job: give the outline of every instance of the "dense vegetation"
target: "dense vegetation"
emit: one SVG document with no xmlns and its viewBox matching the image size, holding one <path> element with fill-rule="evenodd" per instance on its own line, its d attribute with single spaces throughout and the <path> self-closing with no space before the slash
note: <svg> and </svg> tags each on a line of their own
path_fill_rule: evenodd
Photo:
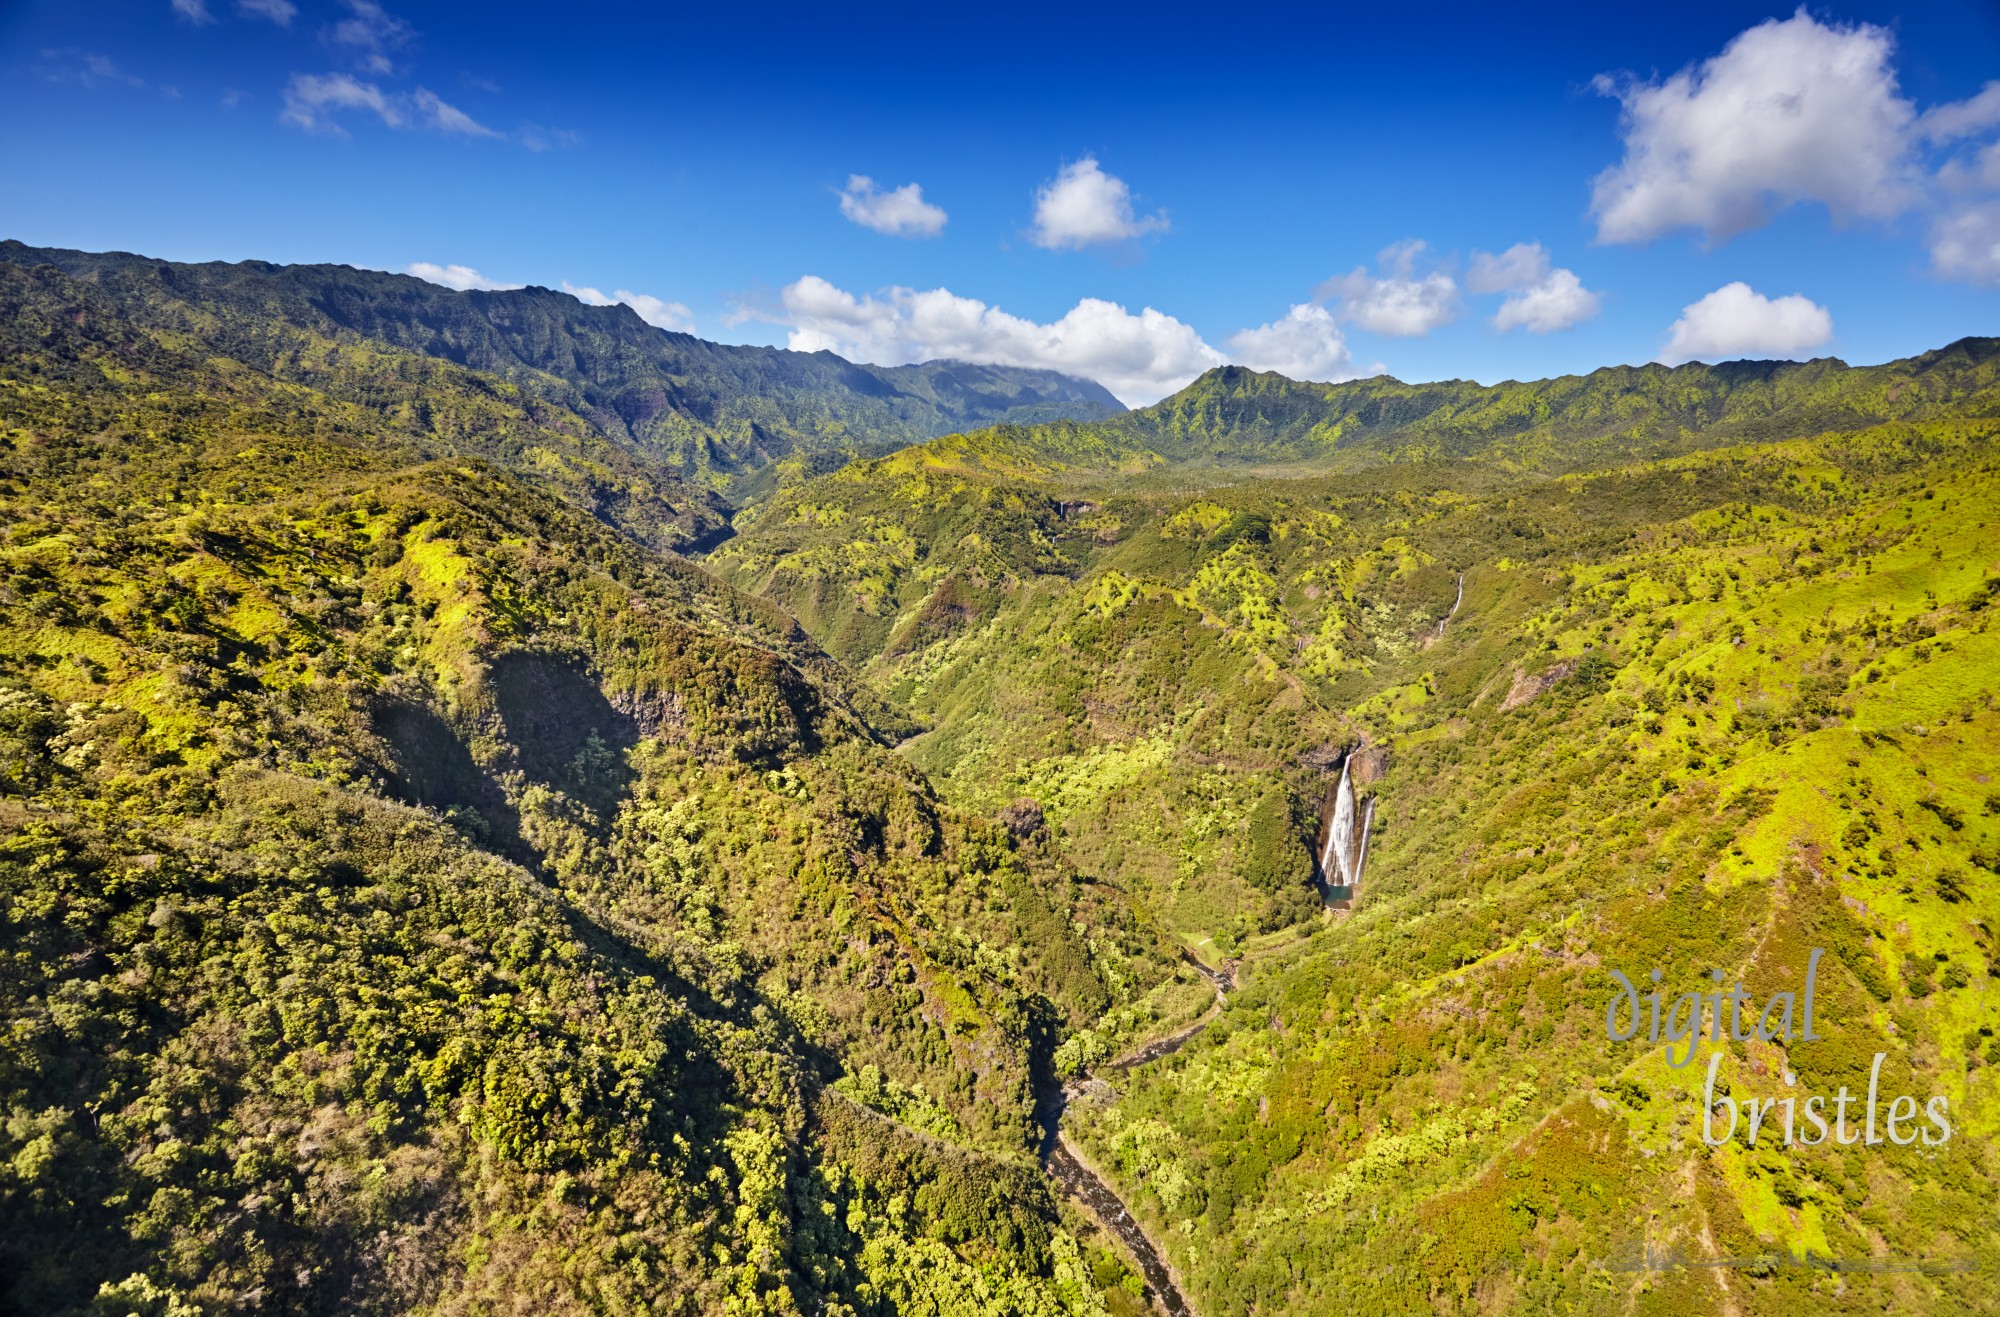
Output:
<svg viewBox="0 0 2000 1317">
<path fill-rule="evenodd" d="M 842 444 L 913 438 L 860 411 L 750 458 L 696 459 L 610 404 L 631 342 L 537 294 L 458 296 L 384 276 L 9 251 L 0 287 L 0 1305 L 31 1311 L 1140 1313 L 1143 1287 L 1109 1237 L 1055 1191 L 1034 1158 L 1057 1080 L 1076 1078 L 1063 1129 L 1131 1205 L 1201 1313 L 1993 1311 L 2000 952 L 2000 641 L 2000 342 L 1972 340 L 1903 363 L 1644 368 L 1534 384 L 1310 385 L 1228 370 L 1129 416 L 986 429 L 815 474 Z M 1820 1038 L 1723 1044 L 1733 1099 L 1866 1089 L 1949 1099 L 1948 1145 L 1703 1145 L 1700 1067 L 1604 1035 L 1610 971 L 1796 990 L 1817 947 Z M 1377 803 L 1368 874 L 1351 911 L 1322 906 L 1308 855 L 1327 787 L 1347 756 Z M 1129 1069 L 1108 1062 L 1201 1016 L 1213 994 L 1180 957 L 1238 965 L 1238 988 L 1183 1049 Z M 718 542 L 717 472 L 736 496 L 769 492 L 699 566 L 672 551 Z M 1797 1268 L 1806 1256 L 1978 1262 L 1938 1273 Z M 1757 1262 L 1621 1272 L 1636 1248 Z M 798 398 L 746 374 L 732 417 Z"/>
<path fill-rule="evenodd" d="M 275 266 L 264 262 L 177 264 L 129 255 L 33 248 L 0 241 L 0 262 L 22 266 L 50 265 L 113 296 L 127 315 L 153 329 L 215 341 L 223 354 L 281 378 L 310 363 L 295 359 L 292 339 L 298 329 L 344 344 L 364 340 L 496 375 L 529 401 L 589 430 L 650 467 L 727 490 L 758 489 L 774 479 L 778 468 L 821 471 L 861 452 L 879 452 L 973 426 L 1110 416 L 1124 409 L 1101 385 L 1048 371 L 940 361 L 900 367 L 857 365 L 832 355 L 718 344 L 649 326 L 628 305 L 587 306 L 569 294 L 536 287 L 510 291 L 457 293 L 415 278 L 341 266 Z"/>
<path fill-rule="evenodd" d="M 905 749 L 950 798 L 979 809 L 1028 795 L 1079 868 L 1115 878 L 1201 958 L 1245 957 L 1244 989 L 1193 1045 L 1093 1090 L 1065 1121 L 1166 1248 L 1201 1312 L 1981 1310 L 1996 1303 L 1990 1272 L 1876 1278 L 1785 1270 L 1618 1273 L 1613 1260 L 1639 1246 L 1724 1256 L 1991 1258 L 1997 944 L 1990 919 L 2000 878 L 2000 712 L 1993 707 L 2000 453 L 1994 342 L 1969 341 L 1906 363 L 1634 370 L 1528 386 L 1316 386 L 1226 371 L 1127 419 L 957 436 L 780 491 L 711 562 L 732 579 L 786 604 L 829 649 L 927 724 Z M 1797 981 L 1811 946 L 1828 948 L 1824 1042 L 1732 1045 L 1723 1080 L 1737 1096 L 1866 1089 L 1872 1054 L 1886 1051 L 1882 1091 L 1948 1095 L 1959 1134 L 1945 1150 L 1703 1148 L 1697 1129 L 1701 1076 L 1604 1037 L 1609 967 L 1691 983 L 1714 967 L 1764 993 Z M 1349 745 L 1379 802 L 1369 878 L 1353 914 L 1324 917 L 1298 900 L 1325 783 Z M 1414 400 L 1393 426 L 1343 431 L 1310 461 L 1312 426 L 1369 396 Z M 1597 397 L 1504 440 L 1480 436 L 1520 398 Z M 1275 398 L 1303 401 L 1267 426 L 1232 409 Z M 1063 1059 L 1084 1066 L 1117 1050 L 1083 1031 Z M 1600 426 L 1612 388 L 1629 389 L 1617 432 Z"/>
<path fill-rule="evenodd" d="M 332 343 L 281 320 L 256 327 L 311 365 L 271 372 L 122 315 L 118 303 L 53 271 L 5 268 L 0 551 L 0 1013 L 0 1304 L 20 1311 L 484 1311 L 521 1306 L 656 1312 L 959 1311 L 1098 1312 L 1119 1264 L 1082 1249 L 1034 1167 L 1033 1082 L 1065 1031 L 1175 986 L 1172 968 L 1119 896 L 999 826 L 946 808 L 873 729 L 895 724 L 775 608 L 623 536 L 571 502 L 565 466 L 532 483 L 468 452 L 595 457 L 572 418 L 529 413 L 500 380 L 375 344 Z"/>
<path fill-rule="evenodd" d="M 1067 479 L 1172 466 L 1176 479 L 1202 478 L 1202 468 L 1219 467 L 1234 474 L 1276 468 L 1349 471 L 1387 461 L 1418 462 L 1470 457 L 1500 469 L 1558 473 L 1751 441 L 1805 437 L 1889 420 L 2000 415 L 2000 365 L 1990 340 L 1969 340 L 1908 360 L 1857 369 L 1837 360 L 1605 367 L 1586 375 L 1485 386 L 1462 380 L 1407 385 L 1386 375 L 1328 386 L 1235 367 L 1216 368 L 1154 407 L 1098 421 L 1069 421 L 945 437 L 891 463 L 919 460 L 929 467 L 1023 475 L 1063 473 Z"/>
</svg>

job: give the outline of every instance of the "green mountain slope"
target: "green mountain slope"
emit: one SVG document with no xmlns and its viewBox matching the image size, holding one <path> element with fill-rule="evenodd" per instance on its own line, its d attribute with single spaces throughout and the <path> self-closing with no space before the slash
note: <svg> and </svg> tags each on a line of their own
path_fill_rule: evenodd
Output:
<svg viewBox="0 0 2000 1317">
<path fill-rule="evenodd" d="M 1196 509 L 1179 493 L 1272 476 L 1353 473 L 1357 489 L 1482 491 L 1515 479 L 1652 461 L 1722 446 L 1862 428 L 1885 421 L 2000 414 L 2000 339 L 1970 339 L 1907 361 L 1856 369 L 1835 361 L 1611 368 L 1582 377 L 1488 387 L 1460 382 L 1408 386 L 1385 378 L 1322 386 L 1234 368 L 1214 370 L 1162 403 L 1105 421 L 994 429 L 950 436 L 784 488 L 752 515 L 753 533 L 718 553 L 713 564 L 737 583 L 776 599 L 800 616 L 837 657 L 857 666 L 990 613 L 998 590 L 1042 576 L 1072 577 L 1090 546 L 1121 540 L 1134 521 L 1170 510 L 1192 520 L 1165 537 L 1184 544 L 1265 535 L 1273 515 L 1262 492 Z M 1369 477 L 1376 467 L 1410 467 Z"/>
<path fill-rule="evenodd" d="M 1304 420 L 1259 425 L 1227 407 L 1168 443 L 1204 388 L 1114 422 L 954 437 L 781 490 L 712 561 L 718 571 L 789 606 L 823 643 L 928 726 L 902 748 L 953 801 L 978 809 L 1029 796 L 1077 867 L 1118 883 L 1200 957 L 1242 957 L 1244 990 L 1182 1051 L 1084 1088 L 1064 1122 L 1167 1252 L 1201 1313 L 1987 1311 L 1996 1191 L 1992 902 L 2000 898 L 2000 725 L 1992 702 L 2000 423 L 1991 417 L 1991 343 L 1976 341 L 1885 368 L 1761 367 L 1763 396 L 1717 370 L 1635 374 L 1689 385 L 1678 412 L 1606 431 L 1596 408 L 1512 430 L 1497 412 L 1387 420 L 1310 460 Z M 1706 1147 L 1699 1133 L 1703 1074 L 1667 1068 L 1658 1049 L 1606 1041 L 1607 969 L 1661 970 L 1677 993 L 1714 970 L 1764 996 L 1799 984 L 1815 946 L 1827 1021 L 1818 1042 L 1727 1044 L 1720 1078 L 1738 1101 L 1865 1090 L 1878 1051 L 1882 1093 L 1946 1098 L 1957 1133 L 1947 1147 Z M 1321 800 L 1348 747 L 1377 805 L 1368 878 L 1351 913 L 1302 904 Z M 1837 1288 L 1787 1264 L 1806 1255 L 1973 1263 L 1922 1282 L 1848 1271 Z M 1635 1247 L 1765 1260 L 1730 1270 L 1617 1271 Z M 1062 1061 L 1086 1069 L 1120 1050 L 1085 1030 Z M 1246 391 L 1326 401 L 1329 389 L 1251 377 Z"/>
<path fill-rule="evenodd" d="M 194 332 L 222 343 L 224 354 L 267 370 L 281 369 L 289 330 L 337 340 L 355 336 L 501 377 L 532 400 L 575 412 L 611 443 L 646 463 L 722 488 L 738 488 L 780 460 L 794 457 L 810 468 L 972 427 L 1113 415 L 1124 409 L 1102 386 L 1049 371 L 939 361 L 899 367 L 856 365 L 830 354 L 717 344 L 651 327 L 627 306 L 592 307 L 548 288 L 459 293 L 411 277 L 338 266 L 276 266 L 261 262 L 181 264 L 128 255 L 33 248 L 0 241 L 0 262 L 19 266 L 52 265 L 95 286 L 128 314 L 151 325 Z"/>
<path fill-rule="evenodd" d="M 1379 809 L 1359 908 L 1252 967 L 1248 985 L 1201 1040 L 1072 1113 L 1070 1126 L 1167 1244 L 1202 1311 L 1632 1310 L 1672 1312 L 1979 1311 L 1991 1306 L 1990 1275 L 1957 1272 L 1918 1292 L 1883 1277 L 1851 1279 L 1837 1293 L 1771 1263 L 1743 1272 L 1619 1273 L 1615 1261 L 1640 1246 L 1709 1256 L 1974 1259 L 1994 1248 L 1993 984 L 2000 957 L 1986 912 L 2000 893 L 2000 715 L 1991 704 L 2000 428 L 1989 422 L 1714 453 L 1635 475 L 1581 478 L 1552 497 L 1507 499 L 1544 533 L 1502 558 L 1469 557 L 1496 509 L 1473 502 L 1413 519 L 1408 556 L 1464 565 L 1465 602 L 1438 635 L 1451 596 L 1387 629 L 1362 672 L 1335 679 L 1325 697 L 1367 745 Z M 1869 1089 L 1872 1053 L 1883 1052 L 1882 1093 L 1946 1096 L 1958 1134 L 1946 1148 L 1748 1146 L 1743 1136 L 1711 1152 L 1700 1139 L 1702 1072 L 1667 1068 L 1658 1048 L 1606 1041 L 1610 967 L 1686 991 L 1715 968 L 1762 1000 L 1779 988 L 1799 989 L 1811 948 L 1820 947 L 1821 1041 L 1727 1044 L 1721 1082 L 1737 1101 Z M 1289 550 L 1287 533 L 1265 558 L 1277 617 L 1296 616 L 1299 582 L 1354 562 L 1340 551 Z"/>
<path fill-rule="evenodd" d="M 348 335 L 323 336 L 281 320 L 233 322 L 214 316 L 159 316 L 49 267 L 0 266 L 0 346 L 25 386 L 13 399 L 16 417 L 44 442 L 77 438 L 130 437 L 188 439 L 273 428 L 378 449 L 392 462 L 458 455 L 483 458 L 513 470 L 648 545 L 664 549 L 693 548 L 728 535 L 728 506 L 712 492 L 635 458 L 574 413 L 540 404 L 497 378 Z M 240 475 L 243 490 L 260 474 L 252 457 Z"/>
<path fill-rule="evenodd" d="M 541 292 L 477 303 L 387 276 L 79 258 L 69 270 L 9 258 L 0 282 L 0 1307 L 37 1312 L 204 1312 L 1141 1313 L 1144 1285 L 1036 1161 L 1049 1116 L 1124 1200 L 1203 1317 L 1324 1313 L 1964 1313 L 1996 1309 L 2000 903 L 2000 434 L 1991 339 L 1896 363 L 1644 368 L 1524 385 L 1312 385 L 1223 371 L 1143 413 L 957 434 L 815 475 L 823 463 L 903 433 L 801 426 L 728 471 L 611 405 L 654 366 L 609 321 L 565 321 Z M 1741 981 L 1758 1003 L 1816 970 L 1818 1035 L 1718 1040 L 1684 1069 L 1603 1031 L 1614 969 L 1677 992 Z M 1870 1086 L 1948 1110 L 1949 1141 L 1784 1144 L 1778 1103 Z M 1352 901 L 1325 902 L 1311 881 L 1321 808 L 1343 765 L 1375 801 L 1368 870 Z M 671 551 L 714 542 L 725 507 L 673 463 L 772 493 L 698 566 Z M 807 394 L 746 366 L 724 408 L 799 417 Z M 1709 1053 L 1740 1128 L 1712 1146 L 1701 1134 Z M 1182 957 L 1235 979 L 1225 1001 Z"/>
<path fill-rule="evenodd" d="M 1555 473 L 1748 441 L 1803 437 L 1882 421 L 2000 414 L 2000 339 L 1968 339 L 1921 356 L 1874 367 L 1851 367 L 1837 360 L 1606 367 L 1587 375 L 1485 386 L 1463 380 L 1408 385 L 1385 376 L 1336 384 L 1305 383 L 1233 366 L 1213 369 L 1178 393 L 1150 407 L 1100 421 L 1007 427 L 944 439 L 889 460 L 895 470 L 915 464 L 1030 478 L 1051 473 L 1126 473 L 1183 464 L 1349 470 L 1386 461 L 1431 461 L 1473 457 L 1510 468 Z"/>
<path fill-rule="evenodd" d="M 880 710 L 776 608 L 626 538 L 569 501 L 599 442 L 523 405 L 503 381 L 431 359 L 261 324 L 294 354 L 285 370 L 264 374 L 158 329 L 141 331 L 55 271 L 11 269 L 4 282 L 10 347 L 0 365 L 0 833 L 0 1305 L 20 1311 L 487 1311 L 532 1298 L 539 1309 L 683 1312 L 1104 1311 L 1090 1263 L 1032 1161 L 1034 1081 L 1065 1031 L 1176 988 L 1172 967 L 1120 895 L 992 824 L 946 807 L 855 710 Z M 550 472 L 539 486 L 470 451 Z"/>
</svg>

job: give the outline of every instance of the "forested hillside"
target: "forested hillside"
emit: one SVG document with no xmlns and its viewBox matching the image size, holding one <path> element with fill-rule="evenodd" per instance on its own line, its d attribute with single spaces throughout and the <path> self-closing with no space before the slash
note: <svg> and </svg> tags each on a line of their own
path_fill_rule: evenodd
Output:
<svg viewBox="0 0 2000 1317">
<path fill-rule="evenodd" d="M 545 293 L 459 294 L 356 270 L 183 266 L 7 247 L 0 274 L 0 1306 L 30 1312 L 1144 1313 L 1152 1274 L 1042 1169 L 1057 1128 L 1118 1194 L 1199 1314 L 1985 1312 L 1996 1308 L 2000 848 L 2000 343 L 1971 339 L 1908 361 L 1623 368 L 1533 384 L 1306 384 L 1230 369 L 1131 415 L 972 430 L 825 471 L 841 456 L 1076 397 L 1011 376 L 947 406 L 949 371 L 914 369 L 874 411 L 779 354 L 732 356 Z M 1704 1071 L 1604 1032 L 1612 975 L 1796 992 L 1816 962 L 1819 1034 L 1722 1041 L 1718 1091 L 1736 1104 L 1870 1088 L 1947 1104 L 1948 1141 L 1704 1143 Z M 1350 901 L 1318 890 L 1312 854 L 1329 786 L 1345 769 L 1375 803 L 1367 869 Z"/>
<path fill-rule="evenodd" d="M 409 276 L 338 266 L 277 266 L 263 262 L 180 264 L 124 254 L 35 248 L 0 241 L 0 264 L 52 266 L 105 292 L 135 322 L 216 342 L 226 356 L 281 374 L 291 363 L 287 338 L 298 330 L 341 342 L 359 338 L 499 376 L 531 402 L 578 415 L 606 442 L 656 468 L 717 488 L 758 490 L 774 479 L 773 464 L 788 459 L 807 471 L 975 426 L 1109 416 L 1124 409 L 1101 385 L 1049 371 L 937 361 L 898 367 L 859 365 L 832 355 L 718 344 L 652 327 L 625 305 L 588 306 L 566 293 L 535 287 L 509 291 L 455 292 Z"/>
<path fill-rule="evenodd" d="M 271 319 L 253 337 L 287 344 L 281 370 L 214 354 L 215 339 L 136 326 L 102 293 L 48 270 L 6 268 L 0 384 L 5 581 L 0 603 L 0 1011 L 0 1307 L 32 1312 L 648 1310 L 659 1312 L 1098 1312 L 1121 1264 L 1083 1249 L 1034 1165 L 1034 1080 L 1066 1031 L 1175 988 L 1174 966 L 1118 893 L 988 821 L 949 808 L 881 740 L 896 721 L 775 609 L 627 536 L 577 505 L 616 489 L 615 520 L 640 534 L 677 523 L 664 479 L 617 460 L 575 417 L 534 408 L 496 377 Z"/>
<path fill-rule="evenodd" d="M 1171 466 L 1185 478 L 1188 468 L 1351 470 L 1384 462 L 1474 458 L 1486 465 L 1551 474 L 1750 441 L 1804 437 L 1883 421 L 2000 414 L 2000 339 L 1968 339 L 1918 357 L 1874 367 L 1850 367 L 1837 360 L 1606 367 L 1586 375 L 1484 386 L 1466 380 L 1407 384 L 1384 375 L 1337 384 L 1309 383 L 1237 367 L 1216 368 L 1156 405 L 1103 421 L 1003 427 L 947 438 L 890 460 L 893 470 L 915 463 L 948 470 L 1027 476 L 1061 472 L 1071 479 Z"/>
<path fill-rule="evenodd" d="M 1204 960 L 1241 959 L 1243 988 L 1198 1039 L 1166 1058 L 1085 1086 L 1064 1121 L 1163 1245 L 1199 1312 L 1458 1311 L 1977 1311 L 1993 1307 L 1993 1154 L 2000 801 L 1992 605 L 2000 579 L 1992 342 L 1973 341 L 1886 368 L 1728 366 L 1622 372 L 1532 386 L 1319 386 L 1222 371 L 1155 407 L 1103 425 L 1011 429 L 948 439 L 780 491 L 712 561 L 728 578 L 786 604 L 831 651 L 927 724 L 904 749 L 952 799 L 977 810 L 1028 795 L 1079 868 L 1114 877 Z M 1721 1080 L 1738 1097 L 1865 1090 L 1876 1051 L 1883 1093 L 1945 1094 L 1958 1132 L 1946 1148 L 1705 1149 L 1698 1131 L 1702 1076 L 1605 1038 L 1608 968 L 1796 989 L 1813 946 L 1830 1029 L 1809 1045 L 1730 1044 Z M 1368 876 L 1351 913 L 1304 900 L 1320 803 L 1347 749 L 1377 807 Z M 1784 1264 L 1804 1257 L 1954 1259 L 1972 1271 L 1827 1279 Z M 1747 1270 L 1617 1271 L 1636 1249 L 1766 1260 Z M 1080 1072 L 1119 1051 L 1086 1030 L 1061 1059 Z M 1395 395 L 1425 404 L 1399 416 L 1369 409 Z"/>
</svg>

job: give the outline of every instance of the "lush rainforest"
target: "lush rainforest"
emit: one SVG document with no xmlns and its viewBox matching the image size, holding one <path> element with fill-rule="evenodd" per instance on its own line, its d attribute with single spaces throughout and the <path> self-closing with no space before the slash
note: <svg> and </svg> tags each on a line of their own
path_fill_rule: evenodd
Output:
<svg viewBox="0 0 2000 1317">
<path fill-rule="evenodd" d="M 37 1313 L 1144 1314 L 1162 1298 L 1116 1230 L 1044 1172 L 1055 1128 L 1122 1200 L 1199 1314 L 1969 1312 L 2000 1309 L 2000 707 L 2000 340 L 1967 340 L 1905 362 L 1650 366 L 1533 383 L 1313 384 L 1226 368 L 1139 412 L 1080 380 L 948 363 L 890 369 L 702 342 L 545 290 L 467 294 L 343 267 L 195 266 L 2 245 L 0 274 L 0 1309 Z M 1614 969 L 1679 993 L 1720 974 L 1760 1001 L 1801 987 L 1815 965 L 1818 1036 L 1728 1038 L 1676 1069 L 1660 1046 L 1606 1036 Z M 1735 1106 L 1842 1088 L 1945 1099 L 1953 1134 L 1941 1144 L 1703 1140 L 1708 1051 Z M 1330 903 L 1313 859 L 1328 788 L 1345 768 L 1376 803 L 1361 886 Z"/>
</svg>

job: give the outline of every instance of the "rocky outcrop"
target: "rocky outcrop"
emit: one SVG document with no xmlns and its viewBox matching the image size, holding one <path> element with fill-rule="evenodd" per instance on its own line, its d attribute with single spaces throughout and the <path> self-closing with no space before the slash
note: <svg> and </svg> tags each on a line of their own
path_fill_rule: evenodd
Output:
<svg viewBox="0 0 2000 1317">
<path fill-rule="evenodd" d="M 1543 672 L 1532 676 L 1520 671 L 1516 672 L 1510 689 L 1501 706 L 1502 711 L 1511 710 L 1534 700 L 1574 673 L 1577 666 L 1577 661 L 1566 659 L 1555 664 Z"/>
</svg>

